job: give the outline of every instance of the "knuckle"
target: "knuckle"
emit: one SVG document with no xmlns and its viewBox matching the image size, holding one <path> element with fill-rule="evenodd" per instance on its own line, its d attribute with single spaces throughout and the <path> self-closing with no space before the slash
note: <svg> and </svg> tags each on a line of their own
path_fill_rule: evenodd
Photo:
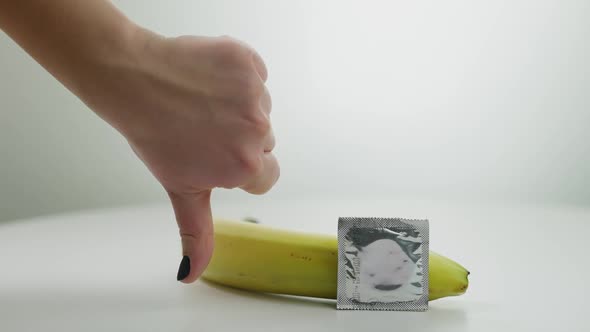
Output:
<svg viewBox="0 0 590 332">
<path fill-rule="evenodd" d="M 272 110 L 272 106 L 273 102 L 270 93 L 266 87 L 266 85 L 263 89 L 262 103 L 267 112 L 269 112 L 269 114 Z"/>
<path fill-rule="evenodd" d="M 218 37 L 220 38 L 218 39 L 223 40 L 235 40 L 234 38 L 229 35 L 225 34 Z"/>
<path fill-rule="evenodd" d="M 223 36 L 218 38 L 216 48 L 217 48 L 218 56 L 226 63 L 243 63 L 243 60 L 247 51 L 243 45 L 235 39 L 227 36 Z"/>
<path fill-rule="evenodd" d="M 245 98 L 250 102 L 254 102 L 258 103 L 259 98 L 261 97 L 264 92 L 264 85 L 252 75 L 245 75 L 245 77 L 241 79 L 239 84 L 239 88 Z"/>
<path fill-rule="evenodd" d="M 263 137 L 267 135 L 271 130 L 271 125 L 270 121 L 267 116 L 266 116 L 258 109 L 256 109 L 255 113 L 252 115 L 250 121 L 252 125 L 253 132 Z"/>
<path fill-rule="evenodd" d="M 220 48 L 220 50 L 232 51 L 236 50 L 240 46 L 241 46 L 238 41 L 233 38 L 229 36 L 225 35 L 226 36 L 221 36 L 218 40 L 218 45 Z"/>
<path fill-rule="evenodd" d="M 259 157 L 255 154 L 251 153 L 248 151 L 241 151 L 238 156 L 239 165 L 242 175 L 243 173 L 247 179 L 258 174 L 262 171 L 262 163 Z"/>
</svg>

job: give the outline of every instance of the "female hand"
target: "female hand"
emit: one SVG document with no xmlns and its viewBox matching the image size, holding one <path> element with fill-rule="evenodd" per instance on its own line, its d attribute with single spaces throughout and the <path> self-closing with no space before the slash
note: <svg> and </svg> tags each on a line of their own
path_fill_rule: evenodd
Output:
<svg viewBox="0 0 590 332">
<path fill-rule="evenodd" d="M 241 42 L 227 37 L 214 38 L 189 36 L 165 38 L 136 25 L 115 8 L 109 0 L 62 0 L 46 1 L 24 0 L 18 1 L 0 0 L 0 27 L 44 67 L 96 113 L 120 132 L 168 193 L 179 225 L 184 256 L 178 273 L 178 279 L 190 283 L 202 273 L 209 261 L 213 251 L 213 228 L 210 204 L 211 191 L 216 187 L 241 188 L 251 193 L 261 194 L 269 190 L 279 178 L 279 166 L 272 152 L 275 142 L 270 122 L 271 100 L 265 85 L 268 70 L 255 50 Z"/>
</svg>

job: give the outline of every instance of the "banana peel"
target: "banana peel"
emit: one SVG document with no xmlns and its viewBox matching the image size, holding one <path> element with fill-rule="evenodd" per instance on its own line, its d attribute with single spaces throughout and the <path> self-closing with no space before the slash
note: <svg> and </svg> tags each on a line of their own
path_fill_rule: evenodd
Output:
<svg viewBox="0 0 590 332">
<path fill-rule="evenodd" d="M 201 277 L 215 283 L 242 289 L 261 292 L 323 298 L 335 299 L 337 294 L 338 254 L 338 245 L 336 236 L 297 232 L 268 226 L 250 222 L 220 219 L 216 219 L 214 228 L 215 248 L 211 261 Z M 452 260 L 430 250 L 429 263 L 429 300 L 464 294 L 468 287 L 468 272 L 464 267 Z"/>
</svg>

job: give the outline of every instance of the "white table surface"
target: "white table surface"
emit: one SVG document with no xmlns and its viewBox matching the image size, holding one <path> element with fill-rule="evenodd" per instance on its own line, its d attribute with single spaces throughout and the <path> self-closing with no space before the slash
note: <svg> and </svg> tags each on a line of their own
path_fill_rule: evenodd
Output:
<svg viewBox="0 0 590 332">
<path fill-rule="evenodd" d="M 256 197 L 237 203 L 214 201 L 215 216 L 235 218 L 254 216 L 264 223 L 302 230 L 335 233 L 338 216 L 367 216 L 429 218 L 431 225 L 431 249 L 457 260 L 471 271 L 469 291 L 464 296 L 433 301 L 427 313 L 336 311 L 334 301 L 259 294 L 199 282 L 185 286 L 174 279 L 181 258 L 177 230 L 169 205 L 140 206 L 80 212 L 0 223 L 0 331 L 261 331 L 265 329 L 273 331 L 365 331 L 590 331 L 590 310 L 584 300 L 590 293 L 588 284 L 589 262 L 590 208 L 558 206 L 492 206 L 479 204 L 408 201 L 381 198 L 343 199 L 312 197 L 303 199 L 279 201 Z"/>
</svg>

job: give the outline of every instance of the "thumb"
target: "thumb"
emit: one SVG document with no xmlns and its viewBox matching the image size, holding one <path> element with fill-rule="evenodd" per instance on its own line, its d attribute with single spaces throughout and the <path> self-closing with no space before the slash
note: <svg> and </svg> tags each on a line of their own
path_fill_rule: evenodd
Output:
<svg viewBox="0 0 590 332">
<path fill-rule="evenodd" d="M 177 280 L 181 281 L 185 283 L 190 283 L 196 280 L 206 268 L 212 255 L 214 243 L 212 218 L 210 202 L 211 190 L 206 190 L 195 194 L 180 194 L 168 192 L 176 217 L 180 232 L 183 253 L 183 257 L 178 271 Z"/>
</svg>

